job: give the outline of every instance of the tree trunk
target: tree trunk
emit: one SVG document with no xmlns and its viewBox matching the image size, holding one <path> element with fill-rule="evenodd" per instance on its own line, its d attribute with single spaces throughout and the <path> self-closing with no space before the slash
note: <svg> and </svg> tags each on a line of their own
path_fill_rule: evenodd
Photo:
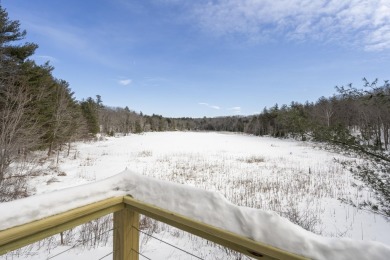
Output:
<svg viewBox="0 0 390 260">
<path fill-rule="evenodd" d="M 48 155 L 47 153 L 48 157 L 51 155 L 52 151 L 53 142 L 51 142 L 48 149 Z"/>
<path fill-rule="evenodd" d="M 383 129 L 384 137 L 384 145 L 386 151 L 388 149 L 389 135 L 389 126 L 386 124 L 384 124 L 384 131 Z"/>
<path fill-rule="evenodd" d="M 382 137 L 381 130 L 382 125 L 379 117 L 377 120 L 377 146 L 379 150 L 382 150 L 382 139 L 381 141 Z"/>
<path fill-rule="evenodd" d="M 60 150 L 58 148 L 57 153 L 56 166 L 57 170 L 58 169 L 59 159 Z"/>
</svg>

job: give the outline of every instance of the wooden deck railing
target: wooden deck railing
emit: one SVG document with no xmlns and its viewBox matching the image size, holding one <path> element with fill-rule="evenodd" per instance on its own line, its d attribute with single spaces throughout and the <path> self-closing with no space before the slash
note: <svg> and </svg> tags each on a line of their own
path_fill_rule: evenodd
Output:
<svg viewBox="0 0 390 260">
<path fill-rule="evenodd" d="M 142 214 L 180 229 L 239 252 L 256 259 L 305 259 L 304 257 L 261 243 L 233 233 L 189 218 L 181 215 L 134 199 L 130 196 L 126 196 L 107 199 L 40 220 L 29 223 L 23 225 L 0 231 L 0 255 L 2 255 L 19 248 L 82 224 L 114 212 L 113 260 L 138 260 L 139 244 L 139 215 Z"/>
</svg>

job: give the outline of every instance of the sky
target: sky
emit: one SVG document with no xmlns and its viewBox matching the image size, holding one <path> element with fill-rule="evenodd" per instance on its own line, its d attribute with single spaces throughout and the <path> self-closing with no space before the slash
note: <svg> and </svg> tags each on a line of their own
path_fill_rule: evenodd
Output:
<svg viewBox="0 0 390 260">
<path fill-rule="evenodd" d="M 37 43 L 39 47 L 32 58 L 39 64 L 49 61 L 55 68 L 53 76 L 68 81 L 78 100 L 100 95 L 105 106 L 128 107 L 132 110 L 146 114 L 158 114 L 167 117 L 211 117 L 233 115 L 250 115 L 259 113 L 266 107 L 304 101 L 315 102 L 321 96 L 329 97 L 336 93 L 335 86 L 344 86 L 350 83 L 359 88 L 363 86 L 362 78 L 366 77 L 370 82 L 378 77 L 380 83 L 390 79 L 390 0 L 199 0 L 195 1 L 175 0 L 69 0 L 65 1 L 55 0 L 2 0 L 1 4 L 8 11 L 10 19 L 20 21 L 21 27 L 28 32 L 25 41 Z"/>
</svg>

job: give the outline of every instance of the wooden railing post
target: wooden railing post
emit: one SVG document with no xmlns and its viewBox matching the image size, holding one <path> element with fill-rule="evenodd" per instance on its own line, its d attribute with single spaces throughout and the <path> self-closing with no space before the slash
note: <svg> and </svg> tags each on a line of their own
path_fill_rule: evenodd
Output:
<svg viewBox="0 0 390 260">
<path fill-rule="evenodd" d="M 139 260 L 139 253 L 139 214 L 131 209 L 125 208 L 114 213 L 114 228 L 113 251 L 113 260 Z"/>
</svg>

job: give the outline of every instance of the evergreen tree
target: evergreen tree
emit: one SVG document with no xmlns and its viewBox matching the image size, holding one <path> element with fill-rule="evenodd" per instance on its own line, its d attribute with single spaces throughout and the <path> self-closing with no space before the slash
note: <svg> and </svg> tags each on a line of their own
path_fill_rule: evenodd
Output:
<svg viewBox="0 0 390 260">
<path fill-rule="evenodd" d="M 88 133 L 94 135 L 98 133 L 99 133 L 99 125 L 98 114 L 99 104 L 96 102 L 90 97 L 88 97 L 87 100 L 81 102 L 80 104 L 82 113 L 85 119 Z"/>
<path fill-rule="evenodd" d="M 0 183 L 7 173 L 7 169 L 11 162 L 23 151 L 30 148 L 30 145 L 33 141 L 32 137 L 34 128 L 34 121 L 26 115 L 30 103 L 32 99 L 28 92 L 28 81 L 23 72 L 23 64 L 28 57 L 32 55 L 37 47 L 37 44 L 26 43 L 21 45 L 16 43 L 24 38 L 27 32 L 19 30 L 20 25 L 18 21 L 10 21 L 6 11 L 0 4 L 0 145 L 1 149 L 0 154 Z"/>
<path fill-rule="evenodd" d="M 8 14 L 4 8 L 0 4 L 0 53 L 2 62 L 11 61 L 19 63 L 23 61 L 32 55 L 38 46 L 33 43 L 25 43 L 21 45 L 11 44 L 17 42 L 24 39 L 26 35 L 26 30 L 21 31 L 19 21 L 12 21 L 8 19 Z"/>
<path fill-rule="evenodd" d="M 79 110 L 67 83 L 54 78 L 52 72 L 54 68 L 47 63 L 39 67 L 34 61 L 28 59 L 34 52 L 38 46 L 32 43 L 20 43 L 26 35 L 26 31 L 21 31 L 19 21 L 9 21 L 7 12 L 0 6 L 0 145 L 1 149 L 0 158 L 0 184 L 11 162 L 25 154 L 32 149 L 49 147 L 49 153 L 52 148 L 70 139 L 77 127 L 73 118 Z"/>
</svg>

